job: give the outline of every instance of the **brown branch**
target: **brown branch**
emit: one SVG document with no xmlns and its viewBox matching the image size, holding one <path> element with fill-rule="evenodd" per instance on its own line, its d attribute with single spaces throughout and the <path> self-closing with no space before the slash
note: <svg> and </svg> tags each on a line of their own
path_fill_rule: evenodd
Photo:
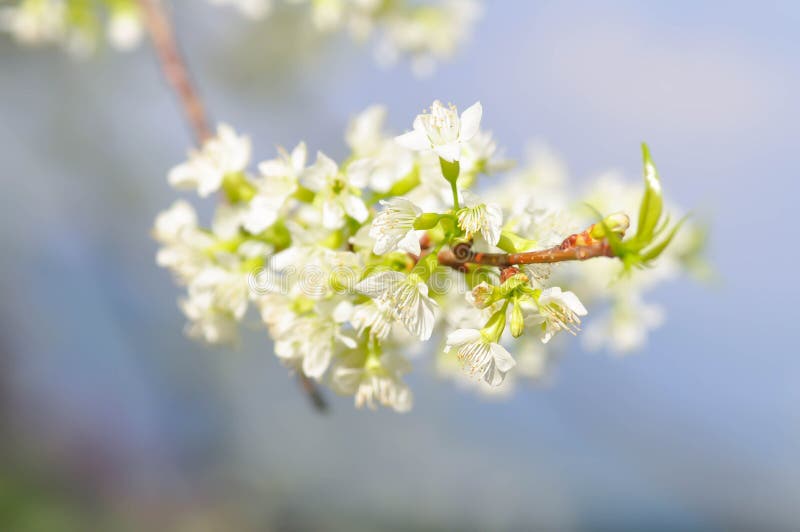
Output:
<svg viewBox="0 0 800 532">
<path fill-rule="evenodd" d="M 212 136 L 202 101 L 192 82 L 187 66 L 178 46 L 171 23 L 161 0 L 137 0 L 144 16 L 144 21 L 149 32 L 155 49 L 157 53 L 164 76 L 179 100 L 186 118 L 190 125 L 196 141 L 200 144 Z"/>
<path fill-rule="evenodd" d="M 202 100 L 192 82 L 188 67 L 179 49 L 170 20 L 161 0 L 137 0 L 141 9 L 165 78 L 179 101 L 197 143 L 201 144 L 212 136 Z M 317 411 L 322 412 L 327 411 L 327 402 L 314 381 L 301 373 L 299 378 L 302 388 Z"/>
<path fill-rule="evenodd" d="M 614 257 L 613 253 L 606 240 L 589 245 L 580 245 L 562 249 L 561 245 L 549 249 L 529 252 L 508 254 L 504 253 L 485 253 L 475 252 L 470 249 L 468 244 L 459 244 L 452 250 L 444 250 L 437 255 L 439 264 L 456 269 L 462 270 L 466 264 L 477 264 L 504 268 L 514 265 L 563 262 L 568 261 L 580 261 L 598 257 Z"/>
</svg>

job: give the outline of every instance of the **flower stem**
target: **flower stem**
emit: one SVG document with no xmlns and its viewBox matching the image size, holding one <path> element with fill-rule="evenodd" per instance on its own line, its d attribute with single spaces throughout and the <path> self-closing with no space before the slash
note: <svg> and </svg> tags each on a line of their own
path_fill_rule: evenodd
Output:
<svg viewBox="0 0 800 532">
<path fill-rule="evenodd" d="M 455 181 L 451 181 L 450 183 L 453 196 L 453 200 L 454 208 L 455 211 L 458 211 L 460 208 L 458 197 L 458 191 L 457 186 Z"/>
</svg>

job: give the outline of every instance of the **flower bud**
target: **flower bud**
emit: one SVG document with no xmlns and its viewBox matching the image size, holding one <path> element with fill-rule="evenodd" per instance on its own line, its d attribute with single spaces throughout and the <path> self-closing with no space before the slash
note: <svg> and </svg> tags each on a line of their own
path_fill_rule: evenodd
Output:
<svg viewBox="0 0 800 532">
<path fill-rule="evenodd" d="M 515 299 L 512 309 L 510 329 L 512 334 L 515 338 L 521 336 L 524 331 L 524 319 L 522 309 L 517 299 Z"/>
<path fill-rule="evenodd" d="M 604 218 L 603 223 L 594 224 L 590 231 L 590 236 L 594 239 L 601 239 L 605 237 L 605 232 L 606 228 L 613 233 L 622 236 L 630 226 L 630 218 L 625 214 L 620 212 L 618 213 L 614 213 Z"/>
<path fill-rule="evenodd" d="M 485 282 L 482 282 L 474 287 L 471 293 L 472 303 L 478 308 L 482 309 L 490 305 L 494 288 Z"/>
</svg>

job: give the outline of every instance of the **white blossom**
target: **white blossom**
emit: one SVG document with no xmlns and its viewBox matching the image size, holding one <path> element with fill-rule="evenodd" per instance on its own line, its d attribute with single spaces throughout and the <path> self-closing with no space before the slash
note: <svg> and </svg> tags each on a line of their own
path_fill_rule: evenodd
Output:
<svg viewBox="0 0 800 532">
<path fill-rule="evenodd" d="M 397 142 L 403 146 L 416 151 L 427 151 L 432 150 L 441 158 L 448 161 L 458 161 L 461 155 L 462 144 L 468 142 L 478 132 L 482 115 L 482 107 L 479 101 L 463 112 L 459 118 L 456 107 L 452 105 L 446 107 L 437 99 L 432 105 L 429 112 L 418 115 L 414 121 L 412 131 L 396 137 Z"/>
<path fill-rule="evenodd" d="M 466 205 L 465 207 L 458 211 L 458 223 L 460 228 L 470 237 L 476 234 L 480 234 L 487 243 L 494 246 L 499 242 L 503 221 L 503 215 L 502 210 L 497 204 L 481 202 L 474 194 L 463 193 L 462 196 Z"/>
<path fill-rule="evenodd" d="M 585 316 L 588 312 L 576 295 L 569 291 L 563 292 L 560 287 L 551 287 L 542 291 L 537 301 L 537 313 L 528 316 L 526 320 L 529 324 L 540 326 L 542 333 L 542 342 L 547 343 L 556 334 L 561 331 L 567 331 L 575 335 L 580 324 L 580 316 Z"/>
<path fill-rule="evenodd" d="M 395 309 L 385 302 L 372 299 L 364 303 L 355 306 L 350 319 L 352 325 L 360 337 L 369 329 L 370 336 L 379 340 L 384 340 L 388 337 L 392 330 L 392 326 L 396 321 L 396 314 Z"/>
<path fill-rule="evenodd" d="M 632 290 L 628 296 L 622 299 L 615 299 L 611 307 L 606 313 L 593 319 L 587 327 L 583 336 L 583 343 L 586 348 L 592 350 L 608 347 L 613 353 L 626 354 L 642 348 L 646 343 L 648 333 L 661 325 L 664 321 L 664 311 L 661 306 L 644 302 L 638 292 Z"/>
<path fill-rule="evenodd" d="M 178 200 L 168 209 L 157 216 L 153 233 L 154 238 L 164 246 L 157 252 L 156 261 L 159 266 L 169 268 L 183 284 L 187 283 L 206 267 L 210 262 L 210 258 L 206 250 L 214 244 L 214 238 L 209 234 L 199 229 L 197 225 L 197 216 L 193 207 L 183 200 Z"/>
<path fill-rule="evenodd" d="M 458 329 L 447 336 L 445 352 L 455 351 L 458 358 L 468 372 L 481 378 L 488 384 L 492 386 L 499 386 L 505 378 L 507 372 L 517 365 L 510 353 L 498 343 L 491 341 L 482 331 L 475 329 Z"/>
<path fill-rule="evenodd" d="M 356 156 L 361 157 L 367 157 L 372 155 L 379 151 L 385 139 L 383 129 L 387 113 L 386 107 L 382 105 L 372 105 L 351 119 L 347 127 L 345 135 L 345 139 L 348 145 Z"/>
<path fill-rule="evenodd" d="M 231 343 L 237 339 L 237 323 L 241 321 L 247 309 L 249 294 L 246 274 L 217 266 L 209 266 L 197 274 L 190 283 L 188 289 L 188 297 L 182 300 L 180 305 L 189 321 L 186 328 L 188 336 L 200 339 L 212 344 Z"/>
<path fill-rule="evenodd" d="M 405 275 L 396 271 L 384 271 L 366 278 L 355 286 L 357 291 L 374 299 L 379 306 L 393 310 L 396 319 L 403 323 L 408 331 L 422 340 L 430 339 L 435 321 L 435 312 L 438 306 L 435 301 L 428 296 L 428 287 L 419 277 L 414 274 Z"/>
<path fill-rule="evenodd" d="M 275 341 L 275 354 L 289 364 L 298 366 L 304 374 L 312 378 L 319 379 L 327 371 L 335 351 L 341 348 L 355 349 L 357 343 L 342 331 L 342 324 L 348 320 L 351 308 L 346 304 L 328 301 L 315 304 L 311 310 L 299 315 L 291 311 L 285 312 L 279 317 L 265 316 L 262 305 L 262 316 L 272 321 L 272 335 Z"/>
<path fill-rule="evenodd" d="M 170 172 L 168 178 L 170 185 L 180 189 L 196 189 L 200 197 L 205 197 L 217 191 L 221 186 L 226 175 L 244 171 L 249 163 L 251 154 L 251 144 L 249 138 L 245 136 L 239 136 L 229 125 L 221 124 L 217 130 L 217 136 L 206 141 L 200 150 L 190 150 L 188 161 L 173 168 Z"/>
<path fill-rule="evenodd" d="M 414 229 L 414 221 L 423 211 L 412 202 L 402 197 L 398 197 L 387 200 L 381 200 L 380 204 L 385 209 L 378 213 L 372 223 L 369 236 L 375 240 L 374 253 L 380 255 L 397 250 L 419 256 L 421 252 L 419 237 L 419 232 Z"/>
<path fill-rule="evenodd" d="M 332 376 L 332 384 L 335 391 L 343 394 L 354 395 L 356 408 L 366 406 L 371 409 L 375 409 L 379 405 L 390 407 L 399 412 L 406 412 L 410 410 L 412 405 L 412 394 L 407 385 L 402 381 L 401 376 L 411 370 L 410 365 L 402 356 L 392 353 L 384 353 L 381 357 L 369 356 L 362 364 L 351 366 L 342 363 L 334 369 Z"/>
<path fill-rule="evenodd" d="M 184 200 L 176 200 L 168 209 L 158 214 L 155 221 L 153 235 L 156 240 L 162 243 L 172 243 L 177 241 L 184 230 L 193 230 L 197 228 L 198 221 L 196 212 L 193 206 Z"/>
<path fill-rule="evenodd" d="M 340 172 L 337 164 L 323 153 L 318 151 L 316 163 L 304 172 L 301 181 L 306 187 L 317 193 L 317 200 L 321 202 L 322 218 L 323 226 L 328 229 L 337 229 L 343 226 L 345 222 L 345 214 L 360 222 L 364 222 L 369 216 L 368 210 L 360 196 L 360 189 L 365 186 L 367 177 L 366 160 L 352 162 L 345 173 Z"/>
<path fill-rule="evenodd" d="M 250 201 L 243 219 L 243 225 L 246 230 L 253 234 L 259 233 L 275 223 L 288 199 L 294 194 L 298 187 L 298 180 L 306 166 L 307 149 L 305 143 L 300 142 L 289 154 L 280 147 L 278 158 L 260 163 L 258 167 L 262 178 L 256 181 L 256 194 Z"/>
</svg>

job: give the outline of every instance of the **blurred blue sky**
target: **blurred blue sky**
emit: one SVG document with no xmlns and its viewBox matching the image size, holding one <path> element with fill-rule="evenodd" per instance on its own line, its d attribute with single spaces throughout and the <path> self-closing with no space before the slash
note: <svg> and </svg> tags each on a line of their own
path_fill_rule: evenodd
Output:
<svg viewBox="0 0 800 532">
<path fill-rule="evenodd" d="M 219 352 L 195 345 L 181 335 L 183 320 L 174 302 L 180 290 L 154 262 L 155 244 L 148 236 L 154 215 L 174 199 L 164 174 L 182 158 L 191 140 L 147 46 L 127 56 L 108 52 L 88 62 L 73 62 L 54 50 L 30 51 L 0 40 L 0 158 L 3 162 L 0 225 L 0 337 L 11 364 L 15 414 L 48 453 L 97 441 L 109 448 L 118 490 L 136 493 L 196 493 L 200 479 L 224 474 L 263 495 L 262 503 L 274 512 L 300 512 L 313 522 L 330 513 L 426 526 L 515 527 L 535 522 L 547 528 L 673 529 L 793 528 L 800 502 L 800 360 L 796 343 L 798 255 L 792 217 L 800 192 L 796 162 L 800 132 L 800 2 L 624 2 L 574 1 L 489 2 L 469 45 L 430 79 L 415 80 L 404 65 L 382 71 L 365 48 L 338 38 L 321 40 L 283 15 L 264 23 L 249 23 L 226 11 L 184 0 L 174 2 L 178 32 L 213 116 L 252 135 L 257 159 L 272 157 L 274 144 L 292 146 L 301 139 L 338 157 L 346 153 L 342 133 L 349 117 L 373 102 L 388 104 L 390 126 L 401 132 L 435 97 L 464 106 L 481 99 L 485 123 L 512 157 L 521 158 L 528 139 L 545 139 L 563 155 L 577 181 L 609 168 L 621 168 L 632 181 L 640 176 L 639 141 L 649 142 L 671 199 L 713 223 L 711 258 L 722 280 L 716 287 L 676 281 L 652 294 L 668 311 L 668 322 L 652 336 L 646 351 L 626 358 L 582 353 L 575 341 L 547 386 L 520 389 L 510 402 L 489 402 L 432 378 L 420 363 L 413 381 L 416 407 L 410 415 L 354 411 L 348 399 L 334 399 L 334 412 L 324 419 L 314 415 L 258 330 L 250 334 L 241 352 Z"/>
</svg>

